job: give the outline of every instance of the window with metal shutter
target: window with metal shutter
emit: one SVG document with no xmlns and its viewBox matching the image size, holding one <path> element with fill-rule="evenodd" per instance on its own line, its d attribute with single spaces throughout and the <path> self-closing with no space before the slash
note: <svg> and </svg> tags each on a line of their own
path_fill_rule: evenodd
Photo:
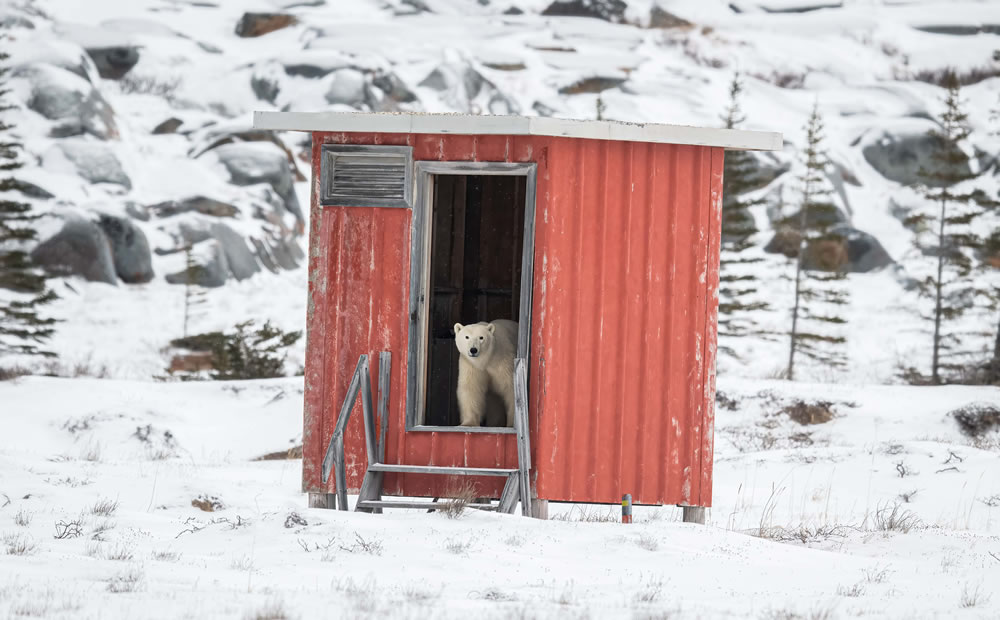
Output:
<svg viewBox="0 0 1000 620">
<path fill-rule="evenodd" d="M 321 174 L 321 204 L 325 206 L 357 206 L 410 208 L 412 204 L 412 148 L 400 146 L 323 145 L 322 149 Z"/>
</svg>

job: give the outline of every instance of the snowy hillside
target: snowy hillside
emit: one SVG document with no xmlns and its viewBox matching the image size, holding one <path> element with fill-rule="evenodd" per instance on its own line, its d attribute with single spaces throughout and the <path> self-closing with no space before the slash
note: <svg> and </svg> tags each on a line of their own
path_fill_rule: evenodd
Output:
<svg viewBox="0 0 1000 620">
<path fill-rule="evenodd" d="M 901 222 L 922 200 L 906 187 L 928 155 L 926 133 L 940 111 L 941 87 L 928 82 L 950 65 L 963 75 L 978 164 L 995 191 L 993 155 L 1000 145 L 989 116 L 999 99 L 1000 4 L 989 2 L 863 2 L 646 0 L 552 3 L 547 0 L 407 0 L 211 2 L 145 0 L 87 2 L 85 11 L 77 0 L 24 0 L 3 5 L 0 20 L 9 41 L 13 111 L 7 113 L 26 147 L 26 168 L 19 172 L 38 211 L 46 213 L 39 259 L 54 270 L 78 274 L 53 281 L 61 299 L 51 311 L 63 321 L 52 344 L 65 364 L 121 378 L 147 378 L 162 371 L 168 360 L 161 349 L 183 329 L 184 246 L 190 244 L 208 294 L 190 326 L 195 332 L 229 327 L 246 317 L 270 318 L 286 330 L 303 326 L 308 135 L 250 132 L 252 110 L 416 110 L 595 118 L 599 93 L 609 119 L 719 126 L 728 83 L 736 69 L 745 74 L 744 128 L 781 131 L 786 151 L 761 158 L 768 206 L 755 210 L 761 248 L 773 236 L 770 221 L 795 197 L 795 177 L 807 113 L 817 101 L 826 123 L 835 200 L 847 225 L 881 246 L 894 264 L 849 277 L 848 369 L 841 374 L 819 366 L 803 367 L 803 378 L 879 382 L 892 381 L 901 362 L 926 366 L 931 342 L 911 285 L 933 262 L 913 248 L 913 235 Z M 778 337 L 723 341 L 722 374 L 767 377 L 782 369 L 788 342 Z M 786 332 L 791 298 L 787 259 L 768 253 L 759 273 L 773 309 L 756 317 L 763 329 Z M 969 318 L 970 348 L 986 347 L 995 321 L 981 314 Z M 275 13 L 270 18 L 244 19 L 245 11 Z M 289 368 L 301 363 L 301 342 Z"/>
<path fill-rule="evenodd" d="M 958 406 L 985 401 L 1000 406 L 995 390 L 975 388 L 853 387 L 754 381 L 722 381 L 716 443 L 715 498 L 706 526 L 679 523 L 680 509 L 636 507 L 633 525 L 622 525 L 617 507 L 553 505 L 549 522 L 468 510 L 455 519 L 416 511 L 380 515 L 307 509 L 300 488 L 301 460 L 251 460 L 266 454 L 285 453 L 301 440 L 302 380 L 154 384 L 119 380 L 28 378 L 0 384 L 5 430 L 0 436 L 0 616 L 48 618 L 370 618 L 853 618 L 996 618 L 1000 610 L 1000 473 L 997 429 L 970 439 L 949 413 Z M 811 411 L 795 405 L 798 399 L 831 403 Z"/>
</svg>

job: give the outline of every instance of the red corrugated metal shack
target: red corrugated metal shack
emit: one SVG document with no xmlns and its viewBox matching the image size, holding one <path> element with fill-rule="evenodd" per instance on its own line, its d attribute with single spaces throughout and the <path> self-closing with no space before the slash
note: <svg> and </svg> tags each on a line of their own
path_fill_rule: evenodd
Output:
<svg viewBox="0 0 1000 620">
<path fill-rule="evenodd" d="M 371 464 L 518 469 L 518 441 L 514 427 L 459 427 L 455 390 L 458 362 L 452 325 L 499 319 L 519 321 L 518 357 L 525 359 L 530 457 L 529 485 L 536 516 L 545 516 L 547 502 L 618 503 L 627 492 L 636 504 L 711 506 L 717 298 L 724 149 L 780 150 L 781 134 L 679 126 L 519 117 L 405 114 L 257 112 L 256 128 L 312 132 L 312 174 L 303 463 L 303 487 L 316 507 L 334 501 L 334 477 L 323 483 L 322 465 L 351 384 L 362 354 L 375 361 L 363 383 L 379 381 L 380 426 L 376 443 L 367 439 L 361 403 L 343 431 L 346 491 L 357 494 Z M 379 496 L 447 497 L 456 477 L 384 468 Z M 479 496 L 500 498 L 504 478 L 467 475 Z"/>
</svg>

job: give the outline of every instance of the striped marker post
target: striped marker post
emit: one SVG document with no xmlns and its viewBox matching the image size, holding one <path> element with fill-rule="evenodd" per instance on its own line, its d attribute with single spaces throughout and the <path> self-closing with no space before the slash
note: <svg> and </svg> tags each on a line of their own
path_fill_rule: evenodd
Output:
<svg viewBox="0 0 1000 620">
<path fill-rule="evenodd" d="M 632 524 L 632 498 L 631 494 L 625 494 L 622 498 L 622 524 Z"/>
</svg>

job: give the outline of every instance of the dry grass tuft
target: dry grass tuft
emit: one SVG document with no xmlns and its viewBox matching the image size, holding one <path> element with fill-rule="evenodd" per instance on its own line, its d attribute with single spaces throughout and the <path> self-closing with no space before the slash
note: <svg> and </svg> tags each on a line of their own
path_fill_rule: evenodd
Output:
<svg viewBox="0 0 1000 620">
<path fill-rule="evenodd" d="M 981 588 L 981 583 L 972 588 L 968 582 L 963 587 L 960 599 L 960 606 L 963 608 L 973 608 L 989 601 L 992 595 L 982 593 Z"/>
<path fill-rule="evenodd" d="M 359 533 L 355 532 L 355 542 L 349 545 L 339 545 L 342 550 L 352 553 L 361 553 L 380 556 L 383 551 L 383 544 L 381 540 L 377 538 L 365 539 Z"/>
<path fill-rule="evenodd" d="M 33 517 L 33 513 L 21 509 L 14 515 L 14 520 L 15 524 L 21 527 L 26 527 L 30 525 L 32 521 Z"/>
<path fill-rule="evenodd" d="M 448 539 L 445 543 L 445 549 L 451 553 L 458 555 L 466 554 L 473 546 L 473 542 L 471 539 L 462 541 L 457 539 Z"/>
<path fill-rule="evenodd" d="M 457 519 L 463 514 L 468 506 L 473 503 L 478 496 L 476 486 L 468 481 L 466 481 L 458 485 L 450 487 L 446 492 L 447 499 L 437 505 L 436 510 L 442 513 L 450 519 Z"/>
<path fill-rule="evenodd" d="M 24 556 L 31 555 L 37 552 L 38 546 L 30 537 L 20 534 L 6 534 L 1 538 L 6 555 Z"/>
<path fill-rule="evenodd" d="M 245 616 L 246 620 L 290 620 L 292 617 L 285 608 L 283 602 L 279 600 L 275 600 L 268 603 L 263 607 Z"/>
<path fill-rule="evenodd" d="M 916 514 L 909 510 L 904 508 L 898 502 L 891 505 L 887 504 L 879 506 L 871 517 L 871 523 L 867 516 L 864 524 L 868 530 L 886 533 L 894 532 L 907 533 L 913 529 L 922 526 L 922 522 Z"/>
<path fill-rule="evenodd" d="M 116 512 L 119 506 L 119 502 L 117 500 L 113 501 L 109 499 L 101 499 L 90 508 L 90 514 L 97 516 L 110 517 Z"/>
<path fill-rule="evenodd" d="M 133 567 L 114 576 L 107 581 L 107 591 L 114 593 L 128 593 L 140 591 L 144 584 L 145 574 L 140 567 Z"/>
</svg>

